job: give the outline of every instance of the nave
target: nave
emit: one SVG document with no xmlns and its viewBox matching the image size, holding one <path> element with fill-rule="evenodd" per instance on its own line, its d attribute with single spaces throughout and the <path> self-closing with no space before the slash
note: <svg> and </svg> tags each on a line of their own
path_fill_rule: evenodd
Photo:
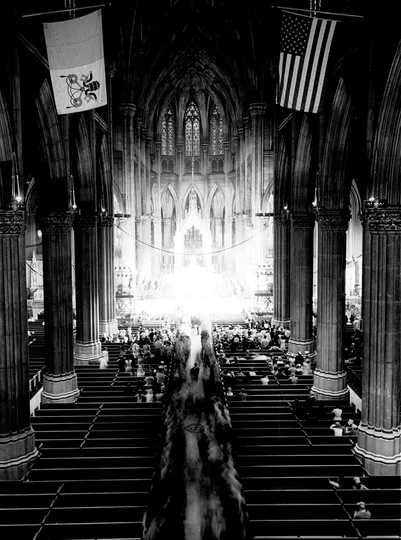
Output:
<svg viewBox="0 0 401 540">
<path fill-rule="evenodd" d="M 1 494 L 0 533 L 2 537 L 46 539 L 144 539 L 171 538 L 159 524 L 172 522 L 179 531 L 175 538 L 256 538 L 398 538 L 400 522 L 400 488 L 398 477 L 369 477 L 351 450 L 357 436 L 335 437 L 330 427 L 333 406 L 340 405 L 345 419 L 356 414 L 346 401 L 314 403 L 315 414 L 306 419 L 294 408 L 295 400 L 306 402 L 312 379 L 310 375 L 299 375 L 295 384 L 274 375 L 267 366 L 266 357 L 255 349 L 237 349 L 237 370 L 256 373 L 257 377 L 232 379 L 226 375 L 233 367 L 221 358 L 221 348 L 217 349 L 217 355 L 206 345 L 207 354 L 188 355 L 180 339 L 176 341 L 174 356 L 165 359 L 169 366 L 167 390 L 164 403 L 137 402 L 136 390 L 144 378 L 117 369 L 121 343 L 106 344 L 109 354 L 109 365 L 105 370 L 94 366 L 77 367 L 77 373 L 81 392 L 76 404 L 43 405 L 32 419 L 40 456 L 22 482 L 4 481 L 0 483 Z M 240 483 L 234 470 L 228 481 L 212 475 L 211 481 L 223 503 L 223 517 L 227 510 L 226 501 L 237 500 L 237 513 L 232 514 L 233 505 L 229 504 L 230 517 L 243 525 L 243 529 L 237 527 L 236 534 L 225 535 L 223 518 L 219 517 L 217 529 L 207 529 L 207 534 L 201 537 L 196 518 L 188 519 L 189 483 L 184 481 L 184 470 L 191 456 L 188 436 L 194 441 L 202 432 L 199 419 L 211 414 L 217 402 L 226 420 L 224 430 L 213 430 L 212 435 L 224 436 L 225 456 L 229 455 L 232 442 L 233 467 L 238 471 Z M 353 519 L 354 507 L 363 498 L 372 514 L 370 520 Z M 175 434 L 186 434 L 186 443 L 180 436 L 164 461 L 172 421 L 175 426 Z M 359 476 L 368 488 L 362 492 L 352 488 L 352 478 Z M 160 362 L 153 348 L 148 368 L 156 368 Z M 200 365 L 197 381 L 191 374 L 194 358 Z M 204 368 L 205 357 L 209 366 L 215 366 L 213 380 Z M 232 358 L 230 343 L 223 344 L 225 359 Z M 202 468 L 204 472 L 212 454 L 203 452 Z M 328 482 L 334 477 L 343 478 L 339 489 Z M 263 385 L 259 378 L 268 371 L 269 385 Z M 169 481 L 178 472 L 182 482 Z M 226 397 L 229 383 L 235 396 Z M 192 338 L 200 348 L 200 337 L 194 334 Z M 207 400 L 203 399 L 207 381 Z M 163 463 L 168 473 L 160 468 Z"/>
</svg>

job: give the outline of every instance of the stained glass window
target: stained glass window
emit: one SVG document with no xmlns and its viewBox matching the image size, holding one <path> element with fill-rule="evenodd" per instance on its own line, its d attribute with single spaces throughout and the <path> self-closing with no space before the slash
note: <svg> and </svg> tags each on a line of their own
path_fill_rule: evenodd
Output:
<svg viewBox="0 0 401 540">
<path fill-rule="evenodd" d="M 162 155 L 167 155 L 171 156 L 175 154 L 175 120 L 173 112 L 170 107 L 167 112 L 166 112 L 162 121 L 161 132 L 161 151 Z"/>
<path fill-rule="evenodd" d="M 211 111 L 209 125 L 209 137 L 210 155 L 224 155 L 223 138 L 223 120 L 216 106 L 214 106 Z"/>
<path fill-rule="evenodd" d="M 185 154 L 188 156 L 200 156 L 200 115 L 199 110 L 196 104 L 193 101 L 188 104 L 185 114 L 184 118 L 185 136 Z"/>
</svg>

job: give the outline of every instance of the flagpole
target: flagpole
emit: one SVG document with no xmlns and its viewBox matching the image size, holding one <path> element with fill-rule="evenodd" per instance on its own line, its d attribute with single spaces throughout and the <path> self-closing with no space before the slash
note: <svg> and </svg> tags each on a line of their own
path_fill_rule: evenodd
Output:
<svg viewBox="0 0 401 540">
<path fill-rule="evenodd" d="M 345 17 L 362 19 L 366 18 L 363 15 L 351 14 L 346 13 L 332 12 L 317 10 L 313 10 L 314 14 L 328 15 Z M 310 14 L 310 10 L 308 9 L 299 8 L 288 6 L 283 6 L 275 5 L 271 7 L 278 9 L 288 11 L 292 11 L 306 13 Z"/>
<path fill-rule="evenodd" d="M 46 15 L 58 14 L 67 12 L 71 14 L 72 8 L 65 8 L 67 9 L 54 10 L 42 12 L 30 13 L 21 15 L 21 18 L 29 18 Z M 73 10 L 74 12 L 84 10 L 100 8 L 105 7 L 111 7 L 113 3 L 109 2 L 107 3 L 97 4 L 86 6 L 78 7 L 74 7 Z"/>
</svg>

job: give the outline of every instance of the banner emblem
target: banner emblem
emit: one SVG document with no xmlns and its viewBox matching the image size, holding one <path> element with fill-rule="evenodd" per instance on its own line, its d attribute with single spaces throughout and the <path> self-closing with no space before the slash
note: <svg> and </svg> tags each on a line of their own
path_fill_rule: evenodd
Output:
<svg viewBox="0 0 401 540">
<path fill-rule="evenodd" d="M 100 87 L 100 81 L 93 81 L 93 75 L 91 71 L 89 75 L 82 75 L 79 82 L 77 74 L 61 75 L 60 77 L 66 79 L 67 90 L 70 103 L 66 108 L 75 107 L 81 107 L 84 99 L 88 103 L 93 100 L 98 100 L 96 93 Z"/>
</svg>

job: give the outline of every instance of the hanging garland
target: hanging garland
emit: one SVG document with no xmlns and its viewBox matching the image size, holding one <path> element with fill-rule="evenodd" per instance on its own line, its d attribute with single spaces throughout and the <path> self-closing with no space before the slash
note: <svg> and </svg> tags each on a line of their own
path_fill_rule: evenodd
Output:
<svg viewBox="0 0 401 540">
<path fill-rule="evenodd" d="M 190 251 L 186 251 L 179 253 L 169 250 L 165 248 L 158 247 L 138 239 L 135 239 L 135 242 L 139 244 L 144 245 L 153 249 L 157 251 L 169 254 L 175 256 L 175 255 L 186 256 L 194 255 L 194 253 Z M 221 248 L 210 252 L 201 253 L 198 255 L 214 255 L 223 253 L 241 246 L 245 244 L 254 239 L 257 235 L 254 235 L 242 241 L 225 248 Z M 129 236 L 133 238 L 133 235 L 126 231 L 124 229 L 117 225 L 117 228 Z"/>
</svg>

